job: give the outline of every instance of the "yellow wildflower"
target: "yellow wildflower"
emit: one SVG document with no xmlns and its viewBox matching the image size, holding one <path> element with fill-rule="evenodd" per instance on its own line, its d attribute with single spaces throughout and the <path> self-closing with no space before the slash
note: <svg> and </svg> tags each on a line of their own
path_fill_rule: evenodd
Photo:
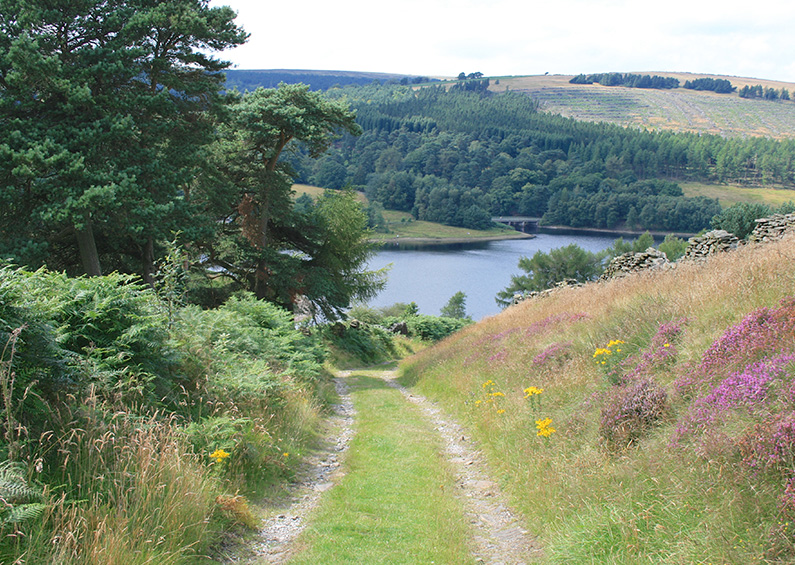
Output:
<svg viewBox="0 0 795 565">
<path fill-rule="evenodd" d="M 209 457 L 214 459 L 217 463 L 228 457 L 231 454 L 222 449 L 216 449 L 214 452 L 209 455 Z"/>
<path fill-rule="evenodd" d="M 530 386 L 523 391 L 525 394 L 524 398 L 528 398 L 534 395 L 539 395 L 542 393 L 544 389 L 538 388 L 534 386 Z"/>
<path fill-rule="evenodd" d="M 505 409 L 499 409 L 498 411 L 497 409 L 497 414 L 501 414 L 505 412 Z"/>
<path fill-rule="evenodd" d="M 546 419 L 536 421 L 536 426 L 538 430 L 537 436 L 548 437 L 557 430 L 553 429 L 550 425 L 552 421 L 549 417 L 545 418 Z"/>
</svg>

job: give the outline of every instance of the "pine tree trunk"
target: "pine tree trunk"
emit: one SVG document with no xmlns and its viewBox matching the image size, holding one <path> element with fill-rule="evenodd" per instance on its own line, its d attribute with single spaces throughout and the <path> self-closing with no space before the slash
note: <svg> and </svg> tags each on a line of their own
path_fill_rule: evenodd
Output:
<svg viewBox="0 0 795 565">
<path fill-rule="evenodd" d="M 86 215 L 83 229 L 75 229 L 77 241 L 83 269 L 86 275 L 91 276 L 102 276 L 101 268 L 90 216 Z"/>
<path fill-rule="evenodd" d="M 154 275 L 155 271 L 154 260 L 154 251 L 153 238 L 149 237 L 146 241 L 143 252 L 142 261 L 143 278 L 146 283 L 153 288 L 155 284 Z"/>
</svg>

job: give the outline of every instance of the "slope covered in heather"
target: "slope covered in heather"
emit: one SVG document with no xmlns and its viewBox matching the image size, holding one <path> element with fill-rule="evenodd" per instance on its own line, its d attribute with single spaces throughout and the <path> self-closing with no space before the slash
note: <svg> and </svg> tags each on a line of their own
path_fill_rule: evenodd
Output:
<svg viewBox="0 0 795 565">
<path fill-rule="evenodd" d="M 791 262 L 795 255 L 795 236 L 775 242 L 751 245 L 698 262 L 682 262 L 674 269 L 559 290 L 546 297 L 525 301 L 466 329 L 409 359 L 403 366 L 403 381 L 435 400 L 472 430 L 532 531 L 538 534 L 548 562 L 670 563 L 787 561 L 795 560 L 795 364 L 795 277 Z"/>
</svg>

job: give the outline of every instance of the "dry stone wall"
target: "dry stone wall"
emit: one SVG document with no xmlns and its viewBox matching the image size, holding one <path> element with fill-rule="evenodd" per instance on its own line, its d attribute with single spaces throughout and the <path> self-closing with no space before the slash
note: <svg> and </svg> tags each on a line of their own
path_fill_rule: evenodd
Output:
<svg viewBox="0 0 795 565">
<path fill-rule="evenodd" d="M 684 259 L 702 259 L 714 254 L 736 249 L 740 244 L 739 240 L 735 235 L 724 230 L 714 230 L 697 237 L 692 237 L 688 239 L 688 246 L 684 255 Z"/>
<path fill-rule="evenodd" d="M 789 214 L 775 214 L 770 217 L 755 220 L 756 226 L 752 233 L 748 237 L 749 241 L 759 243 L 779 239 L 788 232 L 795 230 L 795 214 L 791 213 Z"/>
<path fill-rule="evenodd" d="M 671 265 L 665 253 L 649 246 L 644 252 L 628 252 L 613 258 L 606 268 L 601 278 L 604 280 L 622 276 L 643 270 L 667 268 Z"/>
<path fill-rule="evenodd" d="M 626 253 L 614 258 L 606 268 L 600 280 L 606 280 L 645 270 L 674 268 L 676 263 L 668 261 L 666 254 L 650 246 L 646 251 L 638 253 Z M 746 243 L 740 240 L 733 234 L 724 230 L 713 230 L 702 235 L 688 239 L 688 245 L 682 260 L 703 260 L 708 256 L 732 250 Z M 757 226 L 748 237 L 748 243 L 761 243 L 776 240 L 789 233 L 795 233 L 795 213 L 788 214 L 775 214 L 770 217 L 755 220 Z M 567 280 L 559 283 L 554 288 L 538 292 L 516 293 L 513 298 L 514 304 L 530 298 L 542 297 L 573 284 L 578 286 L 582 284 Z"/>
</svg>

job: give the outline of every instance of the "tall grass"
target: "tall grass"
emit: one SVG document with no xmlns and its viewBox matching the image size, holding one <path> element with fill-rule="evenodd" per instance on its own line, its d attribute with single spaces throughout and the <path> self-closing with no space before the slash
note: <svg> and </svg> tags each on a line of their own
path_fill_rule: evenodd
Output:
<svg viewBox="0 0 795 565">
<path fill-rule="evenodd" d="M 681 263 L 672 271 L 643 274 L 559 291 L 548 297 L 526 301 L 484 321 L 411 358 L 403 367 L 403 380 L 435 398 L 472 427 L 521 510 L 528 516 L 528 526 L 543 537 L 550 562 L 670 563 L 715 562 L 743 563 L 793 559 L 794 462 L 795 369 L 786 356 L 795 354 L 795 317 L 783 299 L 795 295 L 795 238 L 749 247 L 711 258 L 707 263 Z M 750 337 L 710 365 L 705 362 L 717 342 L 739 333 Z M 731 386 L 746 386 L 731 405 L 709 400 Z M 780 324 L 756 323 L 756 333 L 741 332 L 760 316 L 760 307 Z M 700 424 L 687 437 L 680 430 L 687 421 Z M 547 417 L 554 434 L 538 435 Z M 596 354 L 617 339 L 610 355 Z M 698 419 L 707 405 L 713 420 Z M 502 394 L 484 399 L 485 390 Z M 530 386 L 544 391 L 527 395 Z"/>
<path fill-rule="evenodd" d="M 57 438 L 44 438 L 47 445 L 63 455 L 63 479 L 67 489 L 51 488 L 48 492 L 48 509 L 38 523 L 18 528 L 16 534 L 20 539 L 18 559 L 26 563 L 100 564 L 119 563 L 179 563 L 191 556 L 204 555 L 210 542 L 211 519 L 215 510 L 215 499 L 224 489 L 217 477 L 207 473 L 199 457 L 191 452 L 174 423 L 153 418 L 137 421 L 120 416 L 105 422 L 89 420 L 86 429 L 72 429 L 67 435 Z"/>
<path fill-rule="evenodd" d="M 0 562 L 37 564 L 184 563 L 207 560 L 222 529 L 257 526 L 245 499 L 291 477 L 298 457 L 284 458 L 283 452 L 300 453 L 313 442 L 329 384 L 322 367 L 325 352 L 317 339 L 295 330 L 290 313 L 246 295 L 236 296 L 214 311 L 164 302 L 146 286 L 120 274 L 76 280 L 57 273 L 0 267 L 0 340 L 7 345 L 0 357 L 0 547 Z"/>
</svg>

